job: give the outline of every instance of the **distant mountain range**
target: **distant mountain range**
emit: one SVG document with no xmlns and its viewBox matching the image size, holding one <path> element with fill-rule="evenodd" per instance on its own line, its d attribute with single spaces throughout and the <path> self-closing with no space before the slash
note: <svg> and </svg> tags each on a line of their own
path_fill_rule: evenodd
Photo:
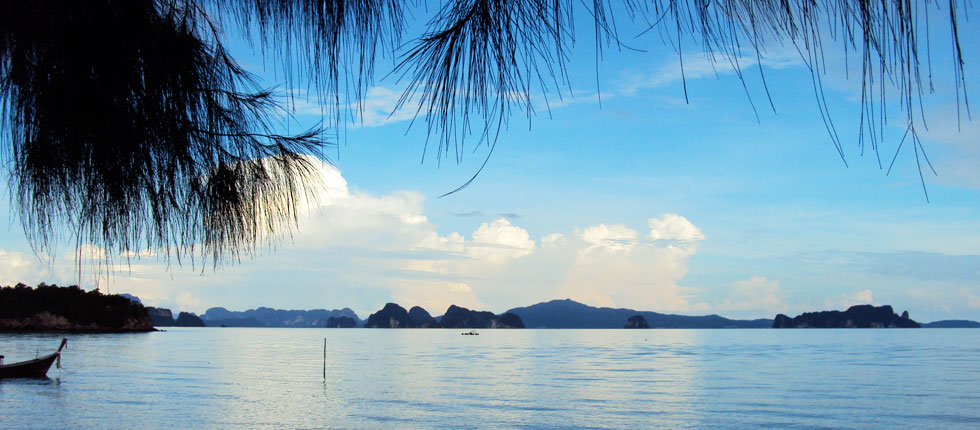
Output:
<svg viewBox="0 0 980 430">
<path fill-rule="evenodd" d="M 538 303 L 530 306 L 513 308 L 505 312 L 517 315 L 525 328 L 578 329 L 620 329 L 627 325 L 631 317 L 639 316 L 652 328 L 772 328 L 775 320 L 766 318 L 747 320 L 730 319 L 717 315 L 693 316 L 670 314 L 621 308 L 594 307 L 568 299 Z M 231 311 L 222 307 L 209 308 L 200 318 L 209 327 L 352 327 L 349 320 L 353 321 L 355 327 L 364 327 L 367 322 L 358 317 L 354 311 L 348 308 L 339 309 L 285 310 L 261 307 L 244 311 Z M 413 321 L 410 327 L 437 327 L 445 316 L 432 317 L 423 309 L 414 306 L 405 316 Z M 944 320 L 920 324 L 924 328 L 980 328 L 980 322 L 965 320 Z M 156 326 L 157 319 L 169 321 L 173 319 L 169 310 L 150 308 Z M 124 294 L 126 298 L 138 303 L 140 298 Z M 166 313 L 165 318 L 155 315 L 157 311 Z"/>
<path fill-rule="evenodd" d="M 716 315 L 698 316 L 685 316 L 620 308 L 594 307 L 567 299 L 539 303 L 531 306 L 514 308 L 508 311 L 519 316 L 527 328 L 585 329 L 600 328 L 623 328 L 629 318 L 638 315 L 643 317 L 651 328 L 771 328 L 773 319 L 735 320 Z"/>
<path fill-rule="evenodd" d="M 223 325 L 227 327 L 326 327 L 330 318 L 348 317 L 354 320 L 358 326 L 362 326 L 363 322 L 354 311 L 348 308 L 328 310 L 324 309 L 302 310 L 284 310 L 265 307 L 243 311 L 230 311 L 222 307 L 214 307 L 207 310 L 201 317 L 208 327 L 219 327 Z"/>
</svg>

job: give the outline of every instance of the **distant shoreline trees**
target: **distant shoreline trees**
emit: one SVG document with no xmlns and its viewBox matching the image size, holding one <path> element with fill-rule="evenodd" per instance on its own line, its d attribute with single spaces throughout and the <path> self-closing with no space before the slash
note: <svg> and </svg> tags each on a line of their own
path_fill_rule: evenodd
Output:
<svg viewBox="0 0 980 430">
<path fill-rule="evenodd" d="M 0 331 L 56 331 L 103 332 L 153 331 L 153 325 L 146 308 L 140 304 L 118 295 L 104 295 L 97 290 L 87 292 L 75 285 L 64 287 L 42 283 L 35 288 L 20 283 L 12 287 L 8 286 L 0 288 Z"/>
</svg>

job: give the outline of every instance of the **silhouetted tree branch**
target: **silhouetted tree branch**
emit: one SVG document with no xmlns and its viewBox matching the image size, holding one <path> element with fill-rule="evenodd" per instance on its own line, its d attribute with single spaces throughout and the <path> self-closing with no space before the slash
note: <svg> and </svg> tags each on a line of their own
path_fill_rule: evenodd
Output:
<svg viewBox="0 0 980 430">
<path fill-rule="evenodd" d="M 231 58 L 223 46 L 221 24 L 230 25 L 260 45 L 290 80 L 309 81 L 327 106 L 326 116 L 339 125 L 349 105 L 362 102 L 375 76 L 375 58 L 388 55 L 398 59 L 395 73 L 406 81 L 399 107 L 412 106 L 439 143 L 438 158 L 460 155 L 468 135 L 492 146 L 514 112 L 534 115 L 533 96 L 570 92 L 567 70 L 576 37 L 575 17 L 588 16 L 597 48 L 622 46 L 620 24 L 625 20 L 675 47 L 684 77 L 684 40 L 693 40 L 712 61 L 727 62 L 741 78 L 747 54 L 761 67 L 771 46 L 794 45 L 809 69 L 823 122 L 843 159 L 844 151 L 824 98 L 822 77 L 828 40 L 841 42 L 845 54 L 856 52 L 862 57 L 861 148 L 866 134 L 877 155 L 885 121 L 886 95 L 894 91 L 907 122 L 906 139 L 913 145 L 920 172 L 928 163 L 915 127 L 923 95 L 932 91 L 928 12 L 948 14 L 958 106 L 969 114 L 958 25 L 967 4 L 901 0 L 624 0 L 620 7 L 604 0 L 461 0 L 440 2 L 425 32 L 401 48 L 414 3 L 379 0 L 48 0 L 4 2 L 0 16 L 0 156 L 9 163 L 11 193 L 25 232 L 39 252 L 66 233 L 78 245 L 94 243 L 114 255 L 146 247 L 165 250 L 164 255 L 201 254 L 216 263 L 248 253 L 296 226 L 297 202 L 312 195 L 317 172 L 304 154 L 319 155 L 324 144 L 319 127 L 294 136 L 277 134 L 276 125 L 290 113 Z"/>
</svg>

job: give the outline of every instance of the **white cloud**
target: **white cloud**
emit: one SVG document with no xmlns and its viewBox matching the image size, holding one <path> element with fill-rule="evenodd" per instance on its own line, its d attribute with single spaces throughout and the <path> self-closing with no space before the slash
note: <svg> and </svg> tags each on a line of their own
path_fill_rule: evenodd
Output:
<svg viewBox="0 0 980 430">
<path fill-rule="evenodd" d="M 177 305 L 181 310 L 193 312 L 200 312 L 201 303 L 200 299 L 185 291 L 177 294 L 174 300 Z"/>
<path fill-rule="evenodd" d="M 107 260 L 107 251 L 99 246 L 92 244 L 81 244 L 70 256 L 71 260 L 86 262 L 103 262 Z"/>
<path fill-rule="evenodd" d="M 589 245 L 586 251 L 596 250 L 618 252 L 627 252 L 633 249 L 636 243 L 638 233 L 622 224 L 614 225 L 599 224 L 585 228 L 579 233 L 579 237 Z"/>
<path fill-rule="evenodd" d="M 30 283 L 34 280 L 36 271 L 34 261 L 30 258 L 21 253 L 13 251 L 7 251 L 0 248 L 0 286 L 12 286 L 20 282 Z"/>
<path fill-rule="evenodd" d="M 405 280 L 407 281 L 399 281 L 398 293 L 393 295 L 393 299 L 407 310 L 414 306 L 420 306 L 427 310 L 432 316 L 438 316 L 443 314 L 451 304 L 475 310 L 487 310 L 488 306 L 480 300 L 470 287 L 465 283 L 446 281 L 438 282 Z"/>
<path fill-rule="evenodd" d="M 78 271 L 72 255 L 62 260 L 58 260 L 43 253 L 38 255 L 0 249 L 0 286 L 11 286 L 21 283 L 32 286 L 42 283 L 64 285 L 78 284 Z"/>
<path fill-rule="evenodd" d="M 126 251 L 121 254 L 121 257 L 131 259 L 149 258 L 153 258 L 157 257 L 157 253 L 150 249 L 146 249 L 141 251 L 136 252 L 132 251 Z"/>
<path fill-rule="evenodd" d="M 868 289 L 853 293 L 853 300 L 859 303 L 868 304 L 873 303 L 872 291 Z"/>
<path fill-rule="evenodd" d="M 336 167 L 324 164 L 320 166 L 324 189 L 318 201 L 305 202 L 297 234 L 270 253 L 202 275 L 200 269 L 167 265 L 160 260 L 139 260 L 104 283 L 103 289 L 134 294 L 152 306 L 168 306 L 198 312 L 215 305 L 237 310 L 258 306 L 303 308 L 351 306 L 360 313 L 376 311 L 384 302 L 395 301 L 405 306 L 420 305 L 436 315 L 452 304 L 500 312 L 508 308 L 566 296 L 592 304 L 664 311 L 690 311 L 702 305 L 691 305 L 686 289 L 678 284 L 687 272 L 686 260 L 696 253 L 696 242 L 703 239 L 700 229 L 679 214 L 665 214 L 648 220 L 652 232 L 646 236 L 625 225 L 596 224 L 564 233 L 545 234 L 537 243 L 525 228 L 504 217 L 475 226 L 471 233 L 441 233 L 425 214 L 425 196 L 406 190 L 377 196 L 351 187 Z M 678 247 L 677 242 L 692 242 L 692 246 Z"/>
<path fill-rule="evenodd" d="M 556 297 L 567 297 L 594 305 L 607 306 L 618 306 L 649 310 L 688 311 L 691 306 L 678 283 L 687 274 L 686 261 L 690 254 L 673 247 L 638 246 L 625 253 L 620 249 L 587 245 L 573 261 Z"/>
<path fill-rule="evenodd" d="M 715 309 L 723 310 L 746 311 L 758 311 L 764 314 L 775 314 L 786 307 L 780 297 L 779 280 L 770 280 L 765 277 L 756 275 L 748 279 L 734 282 L 727 298 L 722 300 Z"/>
<path fill-rule="evenodd" d="M 410 120 L 415 116 L 415 110 L 417 106 L 413 107 L 411 103 L 407 103 L 403 108 L 397 108 L 398 102 L 402 94 L 392 89 L 383 87 L 372 87 L 367 90 L 366 96 L 363 102 L 363 110 L 360 117 L 361 121 L 355 124 L 367 127 L 376 127 L 395 122 Z M 349 107 L 354 110 L 360 109 L 356 104 Z"/>
<path fill-rule="evenodd" d="M 676 214 L 665 214 L 658 218 L 649 218 L 648 223 L 650 230 L 648 238 L 652 240 L 674 240 L 686 242 L 703 241 L 705 237 L 701 230 L 684 217 Z"/>
<path fill-rule="evenodd" d="M 345 120 L 352 120 L 351 125 L 355 127 L 377 127 L 396 122 L 411 120 L 415 114 L 415 108 L 409 102 L 403 108 L 396 108 L 403 93 L 387 87 L 374 86 L 367 89 L 360 104 L 352 99 L 344 101 L 342 96 L 340 108 L 344 110 Z M 337 112 L 332 100 L 323 100 L 303 89 L 292 89 L 285 105 L 293 115 L 336 116 Z"/>
<path fill-rule="evenodd" d="M 541 244 L 542 248 L 551 247 L 562 246 L 567 244 L 567 240 L 563 234 L 559 233 L 553 233 L 545 235 L 541 239 Z"/>
<path fill-rule="evenodd" d="M 657 218 L 650 218 L 651 232 L 642 240 L 638 232 L 624 225 L 597 224 L 580 230 L 578 236 L 579 242 L 567 244 L 571 248 L 576 249 L 576 255 L 560 291 L 562 296 L 601 306 L 618 306 L 667 311 L 690 311 L 702 306 L 690 304 L 690 297 L 678 283 L 687 273 L 686 260 L 696 253 L 696 242 L 704 238 L 699 229 L 683 217 L 673 214 L 664 214 Z M 682 239 L 689 242 L 684 246 L 674 246 Z"/>
<path fill-rule="evenodd" d="M 294 115 L 305 115 L 324 116 L 332 113 L 334 110 L 333 106 L 321 103 L 324 101 L 317 95 L 312 95 L 305 89 L 295 88 L 288 91 L 288 95 L 283 101 L 286 108 Z"/>
<path fill-rule="evenodd" d="M 500 264 L 512 259 L 526 256 L 535 251 L 535 241 L 530 240 L 529 234 L 525 229 L 512 225 L 506 218 L 500 218 L 490 223 L 484 223 L 472 234 L 473 240 L 466 249 L 466 253 L 473 258 L 481 259 L 493 264 Z"/>
<path fill-rule="evenodd" d="M 967 302 L 969 306 L 976 309 L 980 309 L 980 297 L 977 297 L 979 296 L 973 294 L 969 294 L 967 298 Z"/>
<path fill-rule="evenodd" d="M 664 63 L 650 71 L 638 72 L 633 72 L 622 79 L 617 89 L 618 94 L 629 95 L 641 90 L 662 87 L 674 84 L 684 80 L 691 80 L 729 75 L 754 67 L 759 64 L 753 52 L 738 55 L 730 61 L 720 54 L 713 57 L 707 53 L 684 54 L 683 69 L 678 59 Z M 788 47 L 767 51 L 762 60 L 762 65 L 767 68 L 777 69 L 804 64 L 798 52 Z"/>
<path fill-rule="evenodd" d="M 835 301 L 829 300 L 826 304 L 829 308 L 834 308 L 838 307 L 842 309 L 845 309 L 855 305 L 868 304 L 874 304 L 873 293 L 869 288 L 864 290 L 857 291 L 850 293 L 844 293 L 839 295 Z"/>
</svg>

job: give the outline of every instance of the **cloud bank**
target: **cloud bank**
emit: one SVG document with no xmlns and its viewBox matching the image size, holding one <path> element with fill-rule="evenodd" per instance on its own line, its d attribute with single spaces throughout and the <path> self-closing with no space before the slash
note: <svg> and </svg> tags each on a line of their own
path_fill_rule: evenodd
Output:
<svg viewBox="0 0 980 430">
<path fill-rule="evenodd" d="M 645 220 L 649 230 L 641 232 L 622 224 L 596 224 L 535 237 L 517 223 L 517 217 L 504 215 L 478 225 L 470 232 L 442 232 L 425 216 L 424 195 L 406 190 L 378 196 L 350 187 L 339 170 L 326 164 L 320 166 L 324 190 L 317 202 L 306 202 L 297 235 L 272 252 L 211 273 L 185 267 L 168 267 L 147 252 L 134 254 L 138 258 L 102 284 L 106 290 L 136 294 L 149 304 L 199 312 L 213 305 L 239 309 L 261 305 L 301 308 L 353 306 L 359 312 L 374 311 L 387 301 L 396 301 L 406 306 L 421 305 L 438 315 L 453 304 L 502 312 L 510 307 L 565 297 L 591 304 L 671 311 L 693 310 L 688 292 L 678 283 L 687 272 L 686 263 L 706 236 L 689 219 L 677 214 L 662 214 Z M 3 282 L 31 279 L 26 273 L 35 269 L 29 257 L 7 252 L 0 254 Z M 85 248 L 85 256 L 99 251 Z"/>
</svg>

